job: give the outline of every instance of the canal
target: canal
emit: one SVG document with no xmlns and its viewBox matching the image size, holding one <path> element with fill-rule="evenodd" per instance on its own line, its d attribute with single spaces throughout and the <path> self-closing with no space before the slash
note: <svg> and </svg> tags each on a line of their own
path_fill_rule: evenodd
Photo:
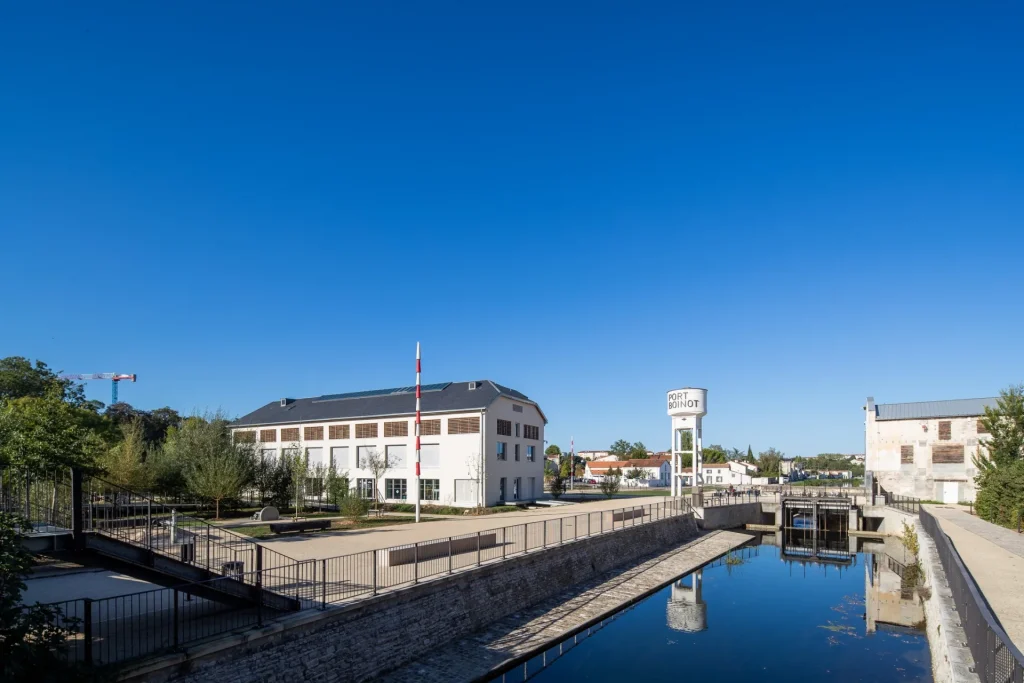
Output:
<svg viewBox="0 0 1024 683">
<path fill-rule="evenodd" d="M 923 629 L 924 616 L 920 598 L 908 583 L 907 554 L 896 538 L 851 548 L 849 538 L 797 532 L 787 537 L 781 548 L 775 534 L 768 534 L 684 577 L 633 606 L 547 650 L 495 681 L 595 681 L 662 680 L 855 681 L 882 683 L 893 681 L 932 681 L 929 648 Z"/>
</svg>

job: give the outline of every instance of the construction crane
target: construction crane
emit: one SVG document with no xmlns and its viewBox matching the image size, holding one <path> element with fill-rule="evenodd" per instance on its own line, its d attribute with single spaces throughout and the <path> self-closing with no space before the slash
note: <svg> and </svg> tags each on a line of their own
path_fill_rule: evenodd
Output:
<svg viewBox="0 0 1024 683">
<path fill-rule="evenodd" d="M 111 404 L 112 405 L 118 402 L 118 385 L 120 381 L 127 381 L 136 382 L 137 374 L 105 373 L 96 373 L 94 374 L 68 374 L 60 375 L 61 379 L 80 381 L 91 380 L 111 380 L 112 385 Z"/>
</svg>

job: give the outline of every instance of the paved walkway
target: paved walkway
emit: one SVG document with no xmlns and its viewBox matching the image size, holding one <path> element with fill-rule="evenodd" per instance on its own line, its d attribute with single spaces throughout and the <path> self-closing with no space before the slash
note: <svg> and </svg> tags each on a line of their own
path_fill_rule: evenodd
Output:
<svg viewBox="0 0 1024 683">
<path fill-rule="evenodd" d="M 993 612 L 1010 638 L 1019 649 L 1024 650 L 1024 584 L 1021 580 L 1024 575 L 1024 535 L 987 522 L 971 515 L 958 507 L 927 505 L 925 509 L 936 517 L 944 531 L 951 540 L 980 589 Z"/>
<path fill-rule="evenodd" d="M 274 537 L 261 539 L 260 544 L 300 560 L 329 558 L 381 548 L 455 536 L 509 526 L 527 524 L 540 521 L 613 510 L 636 506 L 662 505 L 670 499 L 662 497 L 653 500 L 641 498 L 607 500 L 479 516 L 434 517 L 432 521 L 418 525 L 409 523 L 346 531 L 318 532 L 312 535 Z M 598 515 L 593 515 L 595 529 L 600 522 Z M 585 531 L 585 522 L 581 522 L 580 533 Z M 605 515 L 605 524 L 609 523 L 610 515 Z"/>
<path fill-rule="evenodd" d="M 378 679 L 390 683 L 414 680 L 423 683 L 449 683 L 455 681 L 472 681 L 508 660 L 541 650 L 560 640 L 567 634 L 593 620 L 609 616 L 638 598 L 648 594 L 751 539 L 750 535 L 718 530 L 625 570 L 614 570 L 582 585 L 575 586 L 535 606 L 499 620 L 481 631 L 443 646 L 435 652 Z M 518 671 L 508 675 L 509 680 L 522 673 Z"/>
</svg>

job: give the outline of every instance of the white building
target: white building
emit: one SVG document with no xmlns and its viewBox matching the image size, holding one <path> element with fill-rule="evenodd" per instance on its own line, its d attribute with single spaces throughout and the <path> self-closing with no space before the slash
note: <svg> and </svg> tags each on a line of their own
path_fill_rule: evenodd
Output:
<svg viewBox="0 0 1024 683">
<path fill-rule="evenodd" d="M 727 463 L 705 463 L 703 467 L 704 471 L 702 485 L 738 486 L 751 484 L 752 478 L 744 464 L 736 461 L 731 461 Z M 682 470 L 683 486 L 692 486 L 692 468 L 686 468 Z"/>
<path fill-rule="evenodd" d="M 971 457 L 977 453 L 979 443 L 987 437 L 978 419 L 986 406 L 996 407 L 997 398 L 966 399 L 894 404 L 876 404 L 870 396 L 865 407 L 865 468 L 887 492 L 952 503 L 975 501 L 975 477 L 977 473 Z"/>
<path fill-rule="evenodd" d="M 671 465 L 668 459 L 634 459 L 625 461 L 605 461 L 587 462 L 586 467 L 586 477 L 599 481 L 613 469 L 619 469 L 623 477 L 622 484 L 627 485 L 660 486 L 669 486 L 671 475 Z M 639 469 L 644 474 L 639 478 L 626 481 L 625 474 L 632 469 Z"/>
<path fill-rule="evenodd" d="M 488 380 L 423 385 L 421 404 L 421 473 L 420 496 L 421 502 L 470 507 L 531 501 L 543 495 L 544 459 L 543 448 L 546 419 L 538 405 L 523 394 Z M 365 498 L 377 497 L 389 502 L 412 502 L 415 498 L 415 386 L 295 399 L 280 399 L 236 420 L 231 427 L 235 439 L 255 439 L 264 457 L 278 457 L 283 450 L 303 449 L 311 464 L 333 465 L 339 473 L 347 472 L 351 488 Z M 364 466 L 368 457 L 375 452 L 385 457 L 390 468 L 375 486 L 372 473 Z"/>
<path fill-rule="evenodd" d="M 600 459 L 613 460 L 618 458 L 608 451 L 590 450 L 581 450 L 576 453 L 577 455 L 585 460 L 602 460 Z"/>
</svg>

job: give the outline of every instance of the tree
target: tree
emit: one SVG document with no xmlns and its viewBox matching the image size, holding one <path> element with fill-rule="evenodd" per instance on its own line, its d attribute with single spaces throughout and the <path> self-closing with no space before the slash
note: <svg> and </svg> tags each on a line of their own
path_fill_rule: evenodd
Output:
<svg viewBox="0 0 1024 683">
<path fill-rule="evenodd" d="M 236 497 L 251 479 L 251 468 L 239 449 L 230 447 L 190 460 L 185 470 L 185 480 L 190 492 L 200 497 L 213 501 L 215 506 L 215 519 L 219 519 L 219 509 L 221 501 Z"/>
<path fill-rule="evenodd" d="M 1024 458 L 1024 385 L 1018 385 L 1002 390 L 995 408 L 986 406 L 984 415 L 977 421 L 990 434 L 979 446 L 979 457 L 974 458 L 976 467 L 982 472 L 997 467 L 1010 465 Z"/>
<path fill-rule="evenodd" d="M 555 444 L 550 444 L 545 450 L 545 455 L 561 455 L 562 452 L 559 446 Z"/>
<path fill-rule="evenodd" d="M 784 454 L 771 447 L 766 451 L 760 452 L 759 457 L 757 462 L 759 475 L 768 477 L 779 476 L 781 471 L 781 461 Z"/>
<path fill-rule="evenodd" d="M 68 665 L 59 655 L 77 620 L 63 616 L 59 608 L 37 604 L 27 607 L 22 605 L 22 594 L 26 587 L 24 580 L 29 574 L 34 563 L 32 555 L 23 547 L 18 530 L 30 530 L 28 525 L 6 512 L 0 512 L 0 681 L 37 681 L 44 683 L 79 679 L 75 667 Z"/>
<path fill-rule="evenodd" d="M 0 359 L 0 400 L 9 400 L 28 397 L 44 398 L 56 390 L 61 399 L 77 406 L 86 404 L 82 387 L 68 380 L 62 380 L 41 361 L 36 360 L 34 368 L 29 358 L 12 356 Z"/>
<path fill-rule="evenodd" d="M 105 470 L 105 477 L 112 483 L 124 488 L 143 491 L 148 490 L 151 482 L 151 469 L 147 467 L 147 445 L 144 439 L 144 430 L 141 418 L 136 418 L 120 425 L 122 440 L 101 457 L 99 465 Z"/>
<path fill-rule="evenodd" d="M 559 471 L 550 479 L 550 492 L 553 498 L 558 499 L 564 493 L 566 480 Z"/>
<path fill-rule="evenodd" d="M 104 449 L 105 443 L 90 426 L 91 421 L 103 419 L 86 409 L 80 408 L 63 400 L 63 391 L 59 385 L 52 385 L 44 397 L 28 396 L 0 402 L 0 469 L 11 468 L 18 472 L 37 474 L 49 473 L 60 467 L 78 467 L 87 471 L 97 471 L 97 458 Z"/>
<path fill-rule="evenodd" d="M 752 449 L 750 445 L 748 445 L 747 453 L 746 458 L 746 462 L 754 464 L 757 462 L 753 456 Z"/>
<path fill-rule="evenodd" d="M 302 510 L 306 493 L 306 489 L 310 475 L 310 469 L 308 457 L 298 443 L 292 443 L 291 446 L 282 450 L 282 458 L 287 461 L 290 475 L 290 490 L 294 500 L 293 511 L 293 517 L 297 519 Z"/>
<path fill-rule="evenodd" d="M 727 452 L 727 460 L 732 461 L 743 461 L 745 457 L 744 453 L 741 449 L 735 448 L 730 448 Z"/>
<path fill-rule="evenodd" d="M 617 456 L 621 460 L 628 459 L 628 455 L 632 446 L 627 440 L 619 439 L 612 444 L 609 449 L 610 453 Z"/>
<path fill-rule="evenodd" d="M 648 452 L 646 447 L 642 442 L 638 441 L 631 445 L 627 453 L 628 459 L 646 459 L 648 456 Z"/>
<path fill-rule="evenodd" d="M 638 467 L 634 467 L 628 470 L 627 470 L 624 476 L 626 479 L 633 480 L 637 480 L 641 479 L 646 478 L 646 473 L 642 468 Z"/>
<path fill-rule="evenodd" d="M 360 463 L 360 467 L 369 470 L 373 476 L 373 483 L 374 489 L 373 496 L 375 509 L 377 509 L 378 502 L 381 497 L 379 494 L 378 482 L 386 473 L 390 468 L 387 462 L 385 454 L 378 450 L 374 449 L 369 451 L 364 458 L 364 462 Z"/>
<path fill-rule="evenodd" d="M 727 462 L 727 454 L 724 448 L 719 445 L 709 445 L 703 449 L 703 461 L 705 464 L 712 463 L 723 463 Z"/>
<path fill-rule="evenodd" d="M 254 448 L 252 443 L 233 443 L 225 416 L 220 412 L 211 414 L 193 415 L 183 420 L 180 427 L 170 429 L 164 447 L 168 456 L 176 459 L 180 464 L 183 477 L 188 491 L 194 495 L 215 502 L 215 516 L 219 519 L 219 507 L 222 500 L 235 498 L 252 480 L 255 463 L 253 459 Z"/>
<path fill-rule="evenodd" d="M 181 416 L 174 410 L 168 407 L 160 408 L 150 412 L 136 409 L 126 402 L 119 402 L 108 407 L 104 414 L 114 425 L 119 426 L 135 420 L 141 421 L 143 428 L 143 438 L 150 443 L 158 443 L 164 440 L 170 428 L 179 426 L 182 420 Z"/>
<path fill-rule="evenodd" d="M 264 457 L 260 454 L 253 459 L 253 485 L 259 496 L 261 505 L 274 504 L 282 508 L 288 507 L 292 477 L 290 465 L 287 458 Z"/>
<path fill-rule="evenodd" d="M 619 492 L 621 481 L 621 471 L 617 468 L 612 468 L 607 472 L 599 485 L 601 492 L 608 498 L 612 498 Z"/>
</svg>

